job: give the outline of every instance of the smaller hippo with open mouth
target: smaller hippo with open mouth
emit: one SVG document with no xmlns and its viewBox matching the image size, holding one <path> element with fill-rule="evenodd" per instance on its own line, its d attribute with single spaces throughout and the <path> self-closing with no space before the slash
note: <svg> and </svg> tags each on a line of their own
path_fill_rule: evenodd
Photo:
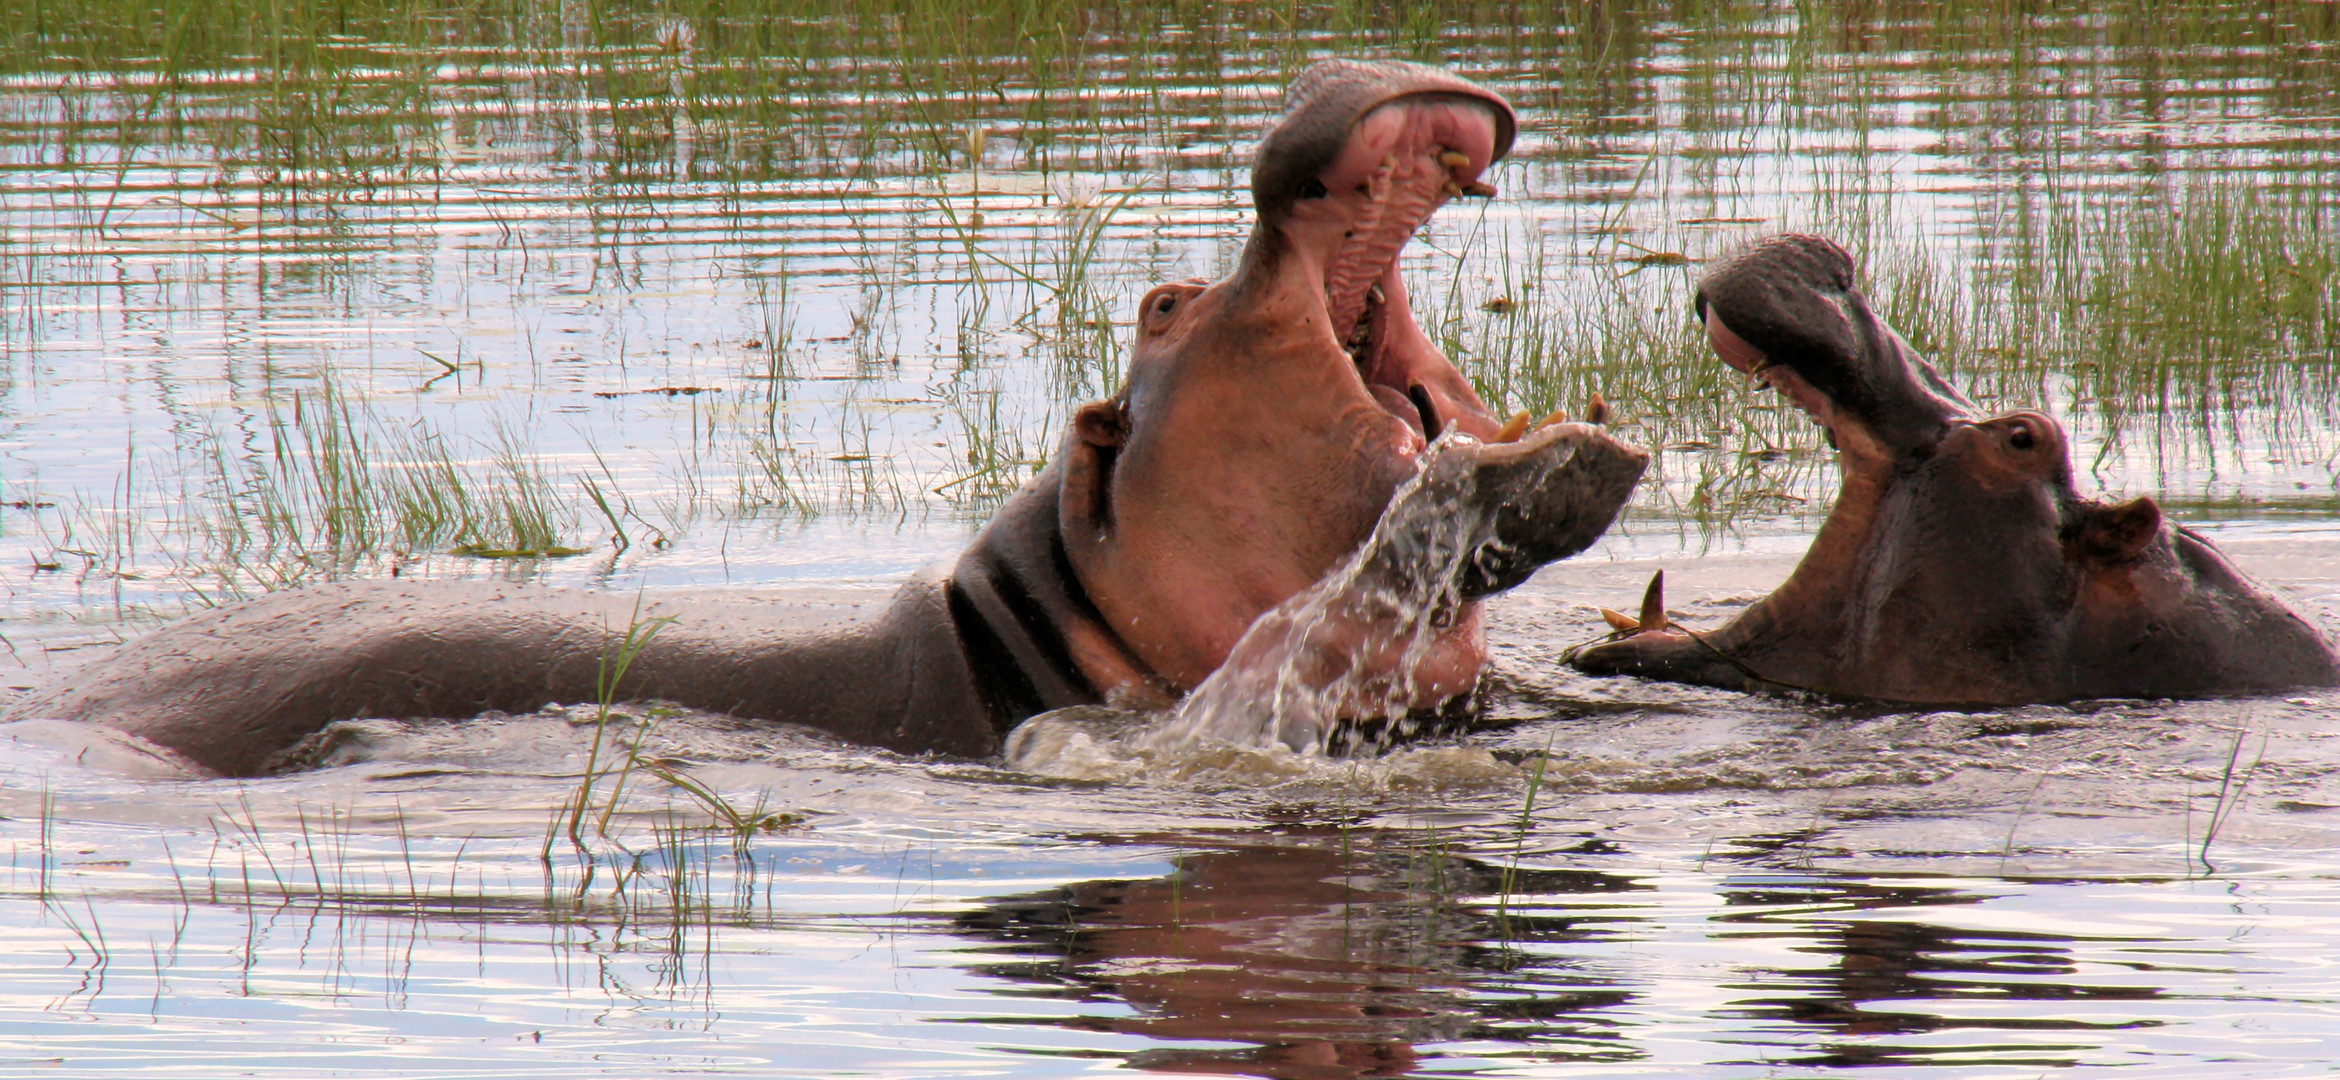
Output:
<svg viewBox="0 0 2340 1080">
<path fill-rule="evenodd" d="M 1787 581 L 1724 627 L 1704 634 L 1667 626 L 1654 596 L 1637 633 L 1581 651 L 1574 664 L 1589 673 L 1633 675 L 1731 688 L 1791 688 L 1902 702 L 2016 704 L 2107 697 L 2196 697 L 2340 683 L 2340 664 L 2323 632 L 2245 577 L 2199 534 L 2167 522 L 2149 496 L 2114 504 L 2085 499 L 2075 492 L 2065 434 L 2053 418 L 2029 410 L 1986 417 L 1874 313 L 1855 286 L 1853 257 L 1825 238 L 1785 235 L 1760 240 L 1706 271 L 1695 306 L 1721 359 L 1766 381 L 1823 424 L 1839 454 L 1844 488 L 1804 559 Z"/>
</svg>

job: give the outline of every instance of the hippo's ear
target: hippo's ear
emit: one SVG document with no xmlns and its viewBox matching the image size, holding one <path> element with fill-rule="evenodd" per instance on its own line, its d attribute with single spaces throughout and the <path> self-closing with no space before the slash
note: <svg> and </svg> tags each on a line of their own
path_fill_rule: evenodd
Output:
<svg viewBox="0 0 2340 1080">
<path fill-rule="evenodd" d="M 2092 504 L 2087 507 L 2072 543 L 2076 555 L 2100 563 L 2119 563 L 2134 560 L 2158 537 L 2162 516 L 2157 504 L 2149 497 L 2139 497 L 2128 502 L 2110 506 Z"/>
<path fill-rule="evenodd" d="M 1078 522 L 1100 532 L 1111 525 L 1110 486 L 1114 463 L 1127 435 L 1125 413 L 1117 401 L 1090 402 L 1077 410 L 1064 451 L 1065 468 L 1058 497 L 1062 524 L 1068 527 Z"/>
</svg>

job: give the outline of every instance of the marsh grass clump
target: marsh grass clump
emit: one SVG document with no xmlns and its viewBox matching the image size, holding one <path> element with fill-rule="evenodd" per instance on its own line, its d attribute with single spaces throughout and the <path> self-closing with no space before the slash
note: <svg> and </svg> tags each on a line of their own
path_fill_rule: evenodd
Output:
<svg viewBox="0 0 2340 1080">
<path fill-rule="evenodd" d="M 746 805 L 734 801 L 689 772 L 685 761 L 653 755 L 644 749 L 661 722 L 683 714 L 680 708 L 652 701 L 623 706 L 627 676 L 654 642 L 677 623 L 675 617 L 644 617 L 638 602 L 625 627 L 607 627 L 596 660 L 596 697 L 593 703 L 558 711 L 575 723 L 580 713 L 591 713 L 582 723 L 593 730 L 575 785 L 553 810 L 545 833 L 541 858 L 549 865 L 554 846 L 561 839 L 590 863 L 600 843 L 625 848 L 612 823 L 628 806 L 630 781 L 639 772 L 663 782 L 706 813 L 711 822 L 698 830 L 726 833 L 740 855 L 755 836 L 802 825 L 805 815 L 773 808 L 767 791 Z M 668 829 L 679 835 L 683 829 L 667 806 Z"/>
<path fill-rule="evenodd" d="M 2052 208 L 2037 278 L 2042 320 L 2052 328 L 2063 374 L 2074 376 L 2081 392 L 2112 411 L 2200 394 L 2252 393 L 2273 396 L 2269 380 L 2284 370 L 2332 372 L 2340 347 L 2340 217 L 2327 192 L 2301 188 L 2283 189 L 2210 177 L 2122 204 Z M 2024 276 L 2010 276 L 2010 301 L 2021 300 Z"/>
<path fill-rule="evenodd" d="M 2332 396 L 2340 381 L 2340 201 L 2310 186 L 2273 184 L 2253 173 L 2210 171 L 2170 178 L 2142 190 L 2066 192 L 1992 203 L 1981 241 L 1946 253 L 1923 241 L 1885 241 L 1865 258 L 1869 292 L 1892 322 L 1989 407 L 2041 407 L 2082 424 L 2107 453 L 2138 437 L 2167 454 L 2218 462 L 2260 437 L 2315 444 L 2336 415 Z"/>
<path fill-rule="evenodd" d="M 1531 228 L 1523 234 L 1497 234 L 1479 241 L 1491 255 L 1464 260 L 1450 287 L 1424 305 L 1437 316 L 1427 329 L 1474 382 L 1474 387 L 1495 411 L 1581 417 L 1595 398 L 1607 402 L 1610 428 L 1657 453 L 1634 503 L 1635 513 L 1710 529 L 1746 517 L 1825 509 L 1814 493 L 1824 461 L 1800 413 L 1752 391 L 1725 366 L 1714 361 L 1689 312 L 1697 265 L 1686 258 L 1643 264 L 1604 240 L 1585 258 L 1556 258 L 1555 239 Z"/>
<path fill-rule="evenodd" d="M 222 432 L 214 432 L 202 457 L 177 470 L 177 485 L 155 499 L 168 508 L 150 550 L 201 595 L 238 596 L 318 578 L 334 578 L 441 553 L 486 558 L 546 558 L 580 554 L 561 539 L 579 531 L 584 491 L 563 491 L 512 426 L 500 426 L 484 457 L 463 454 L 446 435 L 418 424 L 397 428 L 383 423 L 328 382 L 315 391 L 295 393 L 289 409 L 268 409 L 265 445 L 232 445 Z M 134 563 L 137 554 L 125 546 L 117 550 L 117 562 Z"/>
<path fill-rule="evenodd" d="M 676 621 L 673 617 L 642 618 L 638 602 L 633 616 L 621 634 L 613 632 L 598 656 L 596 709 L 592 724 L 594 733 L 576 790 L 556 815 L 567 813 L 566 836 L 576 851 L 586 851 L 585 822 L 596 801 L 597 787 L 607 778 L 612 784 L 594 824 L 595 835 L 607 835 L 611 818 L 622 804 L 626 783 L 641 760 L 641 745 L 658 717 L 655 713 L 647 716 L 629 744 L 622 733 L 612 736 L 613 721 L 628 727 L 633 717 L 613 711 L 627 673 L 653 641 Z M 605 749 L 614 764 L 604 763 Z"/>
</svg>

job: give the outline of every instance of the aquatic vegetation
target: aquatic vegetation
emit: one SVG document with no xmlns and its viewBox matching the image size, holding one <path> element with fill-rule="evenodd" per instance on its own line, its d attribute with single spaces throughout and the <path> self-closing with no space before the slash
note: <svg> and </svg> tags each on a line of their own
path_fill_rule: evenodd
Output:
<svg viewBox="0 0 2340 1080">
<path fill-rule="evenodd" d="M 613 719 L 628 727 L 636 722 L 633 716 L 612 712 L 629 669 L 656 637 L 676 620 L 671 617 L 642 618 L 638 600 L 635 614 L 620 634 L 613 628 L 597 662 L 595 711 L 591 723 L 594 732 L 576 788 L 565 808 L 568 820 L 563 833 L 577 851 L 587 850 L 584 828 L 585 818 L 596 802 L 596 789 L 605 778 L 612 782 L 595 824 L 595 833 L 606 836 L 611 819 L 623 801 L 626 783 L 641 757 L 641 746 L 647 727 L 658 719 L 658 710 L 647 710 L 640 722 L 645 730 L 635 732 L 630 745 L 622 732 L 613 739 L 611 729 Z M 553 838 L 549 831 L 546 840 L 548 849 Z M 611 762 L 603 762 L 606 748 Z"/>
<path fill-rule="evenodd" d="M 160 526 L 148 526 L 156 553 L 173 561 L 165 573 L 200 595 L 214 599 L 362 571 L 376 572 L 437 553 L 503 559 L 562 557 L 585 553 L 561 540 L 580 526 L 575 497 L 556 493 L 542 463 L 512 427 L 499 424 L 495 445 L 460 449 L 449 437 L 426 426 L 390 427 L 327 381 L 316 394 L 294 393 L 288 409 L 264 413 L 267 443 L 256 452 L 229 442 L 231 433 L 214 431 L 193 446 L 199 457 L 168 478 L 179 486 L 164 493 Z M 110 566 L 128 564 L 137 555 L 125 538 L 113 550 L 89 556 Z"/>
<path fill-rule="evenodd" d="M 1682 309 L 1696 261 L 1747 232 L 1792 226 L 1831 233 L 1864 251 L 1891 318 L 1992 394 L 2077 416 L 2085 436 L 2182 502 L 2330 500 L 2258 466 L 2327 446 L 2332 296 L 2331 145 L 2308 124 L 2264 132 L 2169 105 L 2191 84 L 2282 118 L 2325 115 L 2340 86 L 2320 42 L 2329 6 L 2182 4 L 2162 18 L 2101 21 L 1962 3 L 1829 8 L 1536 5 L 1492 21 L 1473 5 L 1422 6 L 1400 21 L 1371 6 L 1324 4 L 1292 17 L 1209 5 L 885 4 L 850 18 L 788 2 L 577 6 L 106 0 L 60 8 L 17 0 L 1 11 L 0 68 L 54 92 L 58 120 L 24 126 L 10 165 L 36 181 L 0 224 L 0 273 L 29 301 L 0 337 L 10 356 L 73 364 L 83 349 L 33 313 L 68 309 L 103 280 L 164 324 L 226 322 L 218 296 L 263 298 L 307 327 L 365 310 L 416 326 L 410 376 L 380 351 L 260 326 L 199 350 L 260 412 L 129 426 L 121 459 L 47 460 L 5 478 L 31 502 L 72 502 L 26 524 L 76 563 L 152 580 L 198 574 L 225 594 L 303 579 L 458 549 L 503 558 L 595 549 L 577 528 L 598 518 L 628 567 L 709 527 L 783 529 L 812 516 L 976 520 L 1045 458 L 1070 407 L 1120 382 L 1130 297 L 1160 278 L 1223 270 L 1244 209 L 1225 178 L 1280 76 L 1325 49 L 1442 58 L 1506 88 L 1531 116 L 1531 138 L 1481 218 L 1441 224 L 1413 270 L 1430 330 L 1500 408 L 1543 412 L 1599 391 L 1662 457 L 1636 516 L 1704 535 L 1812 514 L 1823 464 L 1796 418 L 1735 392 L 1701 356 Z M 342 454 L 408 455 L 442 490 L 384 482 L 284 496 L 272 523 L 242 526 L 205 489 L 263 472 L 250 441 L 221 434 L 320 394 L 337 394 L 413 446 L 301 445 L 326 477 Z M 494 451 L 453 490 L 442 462 L 474 457 L 463 435 L 498 422 Z M 433 229 L 452 239 L 447 275 L 408 254 Z M 548 404 L 497 418 L 488 403 L 522 389 Z M 2117 124 L 2074 111 L 2081 98 L 2107 102 Z M 416 305 L 404 281 L 452 280 Z M 644 384 L 724 392 L 639 398 Z M 2027 93 L 2045 78 L 2073 95 Z"/>
</svg>

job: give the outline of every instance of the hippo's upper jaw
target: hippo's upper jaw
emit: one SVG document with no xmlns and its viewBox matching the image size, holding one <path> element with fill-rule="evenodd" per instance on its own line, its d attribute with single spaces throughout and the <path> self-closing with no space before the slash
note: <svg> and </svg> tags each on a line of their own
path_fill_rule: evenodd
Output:
<svg viewBox="0 0 2340 1080">
<path fill-rule="evenodd" d="M 1291 86 L 1286 114 L 1259 149 L 1251 187 L 1260 218 L 1236 281 L 1238 289 L 1269 283 L 1303 291 L 1319 312 L 1329 345 L 1348 357 L 1369 397 L 1426 443 L 1451 422 L 1482 439 L 1495 431 L 1497 420 L 1415 324 L 1397 259 L 1414 232 L 1451 198 L 1495 194 L 1480 177 L 1510 150 L 1516 129 L 1513 114 L 1501 96 L 1439 70 L 1400 62 L 1371 63 L 1335 60 L 1311 67 Z"/>
<path fill-rule="evenodd" d="M 1930 456 L 1951 426 L 1980 412 L 1872 310 L 1854 282 L 1854 260 L 1841 246 L 1820 237 L 1789 234 L 1761 239 L 1712 265 L 1701 279 L 1694 306 L 1720 359 L 1777 389 L 1823 425 L 1850 469 L 1912 462 Z"/>
<path fill-rule="evenodd" d="M 1853 283 L 1853 259 L 1829 240 L 1789 235 L 1762 240 L 1712 266 L 1701 280 L 1697 308 L 1720 359 L 1765 379 L 1826 426 L 1839 451 L 1845 485 L 1802 562 L 1786 582 L 1725 626 L 1700 634 L 1661 626 L 1585 650 L 1576 659 L 1584 670 L 1732 686 L 1787 686 L 1842 695 L 1911 702 L 2007 704 L 2113 696 L 2202 696 L 2335 682 L 2340 664 L 2320 631 L 2238 573 L 2199 538 L 2168 525 L 2150 497 L 2109 505 L 2075 492 L 2063 430 L 2050 416 L 2024 410 L 1986 418 L 1873 312 Z"/>
</svg>

